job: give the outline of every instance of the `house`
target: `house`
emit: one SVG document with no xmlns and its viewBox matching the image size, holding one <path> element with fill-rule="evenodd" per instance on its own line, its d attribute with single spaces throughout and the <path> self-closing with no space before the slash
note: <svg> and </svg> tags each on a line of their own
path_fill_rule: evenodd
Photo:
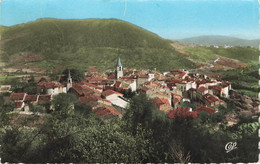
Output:
<svg viewBox="0 0 260 164">
<path fill-rule="evenodd" d="M 11 93 L 10 97 L 10 101 L 11 100 L 15 102 L 23 102 L 24 101 L 27 94 L 25 93 Z"/>
<path fill-rule="evenodd" d="M 65 84 L 62 84 L 58 82 L 52 81 L 48 82 L 42 81 L 37 84 L 37 93 L 44 94 L 52 95 L 56 95 L 62 93 L 67 93 L 67 88 Z"/>
<path fill-rule="evenodd" d="M 121 80 L 122 83 L 123 84 L 120 86 L 125 89 L 129 89 L 133 92 L 135 92 L 137 87 L 136 79 L 135 79 L 128 77 L 122 77 Z M 123 85 L 124 85 L 126 86 L 122 86 Z"/>
<path fill-rule="evenodd" d="M 200 112 L 203 111 L 209 113 L 207 114 L 212 114 L 216 112 L 216 109 L 209 107 L 203 106 L 201 106 L 195 109 L 196 112 Z"/>
<path fill-rule="evenodd" d="M 88 83 L 85 81 L 80 81 L 82 82 L 78 83 L 78 85 L 82 85 L 88 88 L 92 89 L 101 93 L 103 89 L 100 87 L 94 84 Z"/>
<path fill-rule="evenodd" d="M 52 95 L 39 95 L 38 100 L 38 104 L 44 104 L 50 102 L 52 99 Z"/>
<path fill-rule="evenodd" d="M 25 105 L 24 107 L 24 111 L 27 111 L 28 113 L 30 106 L 30 104 L 37 105 L 39 97 L 39 95 L 35 94 L 37 95 L 28 95 L 26 96 L 24 101 Z"/>
<path fill-rule="evenodd" d="M 209 86 L 208 89 L 211 90 L 212 94 L 219 97 L 222 97 L 222 88 L 220 86 L 214 85 L 216 86 Z"/>
<path fill-rule="evenodd" d="M 148 82 L 149 76 L 147 75 L 138 75 L 137 78 L 137 88 L 139 88 L 144 84 L 147 82 Z"/>
<path fill-rule="evenodd" d="M 89 83 L 94 84 L 98 84 L 103 82 L 104 80 L 104 79 L 98 76 L 92 78 L 90 78 L 87 80 Z"/>
<path fill-rule="evenodd" d="M 177 94 L 172 94 L 172 106 L 174 109 L 178 109 L 177 108 L 182 99 L 182 96 Z"/>
<path fill-rule="evenodd" d="M 0 85 L 0 93 L 11 93 L 10 88 L 11 90 L 11 85 Z"/>
<path fill-rule="evenodd" d="M 99 96 L 95 95 L 86 95 L 88 96 L 80 97 L 78 99 L 79 101 L 84 104 L 93 108 L 100 106 L 112 106 L 112 104 L 109 100 L 103 99 Z"/>
<path fill-rule="evenodd" d="M 112 107 L 108 107 L 102 106 L 103 107 L 99 107 L 93 110 L 92 109 L 93 113 L 95 113 L 101 120 L 105 121 L 109 121 L 116 118 L 120 118 L 122 117 L 122 113 L 121 115 L 117 110 Z"/>
<path fill-rule="evenodd" d="M 208 93 L 208 89 L 202 86 L 203 87 L 198 88 L 197 91 L 199 94 L 204 95 Z"/>
<path fill-rule="evenodd" d="M 22 111 L 24 109 L 25 105 L 25 103 L 23 102 L 15 102 L 14 106 L 15 104 L 15 108 L 14 111 Z"/>
<path fill-rule="evenodd" d="M 179 107 L 175 110 L 173 110 L 169 111 L 168 116 L 168 118 L 173 119 L 177 118 L 182 119 L 196 119 L 198 117 L 198 113 L 197 112 L 193 112 L 192 113 L 191 108 Z"/>
<path fill-rule="evenodd" d="M 185 79 L 185 77 L 188 77 L 188 74 L 182 70 L 178 69 L 175 69 L 169 72 L 175 77 L 173 78 L 181 80 Z"/>
<path fill-rule="evenodd" d="M 213 96 L 214 95 L 206 94 L 204 95 L 203 96 L 203 103 L 207 106 L 212 107 L 221 105 L 225 106 L 226 104 L 226 103 L 218 98 Z"/>
<path fill-rule="evenodd" d="M 95 94 L 95 91 L 94 90 L 87 87 L 86 86 L 75 83 L 73 83 L 72 89 L 71 87 L 68 91 L 69 94 L 71 94 L 77 98 L 84 96 L 90 95 L 91 94 Z"/>
<path fill-rule="evenodd" d="M 122 108 L 126 108 L 126 107 L 128 104 L 129 103 L 127 99 L 122 96 L 124 95 L 120 93 L 112 90 L 107 90 L 101 93 L 103 94 L 101 94 L 102 98 L 103 98 L 110 101 L 112 104 L 118 106 Z"/>
<path fill-rule="evenodd" d="M 24 101 L 27 94 L 25 93 L 11 93 L 10 97 L 8 98 L 12 101 L 14 101 L 14 111 L 19 111 L 23 110 L 25 105 Z"/>
<path fill-rule="evenodd" d="M 220 85 L 222 89 L 221 88 L 222 93 L 221 97 L 229 98 L 229 91 L 231 88 L 231 84 L 229 83 L 224 83 L 220 84 Z"/>
<path fill-rule="evenodd" d="M 164 112 L 167 113 L 171 110 L 172 110 L 172 108 L 168 100 L 168 99 L 163 98 L 159 98 L 157 97 L 152 100 L 152 101 L 159 110 Z"/>
<path fill-rule="evenodd" d="M 155 77 L 155 74 L 151 73 L 149 73 L 148 76 L 148 81 L 152 81 Z"/>
<path fill-rule="evenodd" d="M 25 99 L 24 100 L 25 103 L 28 104 L 35 104 L 36 105 L 38 103 L 39 95 L 35 94 L 37 95 L 26 95 Z"/>
</svg>

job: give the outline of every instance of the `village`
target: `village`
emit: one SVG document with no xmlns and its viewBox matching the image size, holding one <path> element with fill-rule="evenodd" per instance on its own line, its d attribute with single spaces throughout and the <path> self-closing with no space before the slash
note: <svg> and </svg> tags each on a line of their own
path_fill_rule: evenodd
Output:
<svg viewBox="0 0 260 164">
<path fill-rule="evenodd" d="M 188 70 L 174 69 L 167 72 L 161 72 L 154 70 L 145 70 L 127 69 L 123 67 L 120 57 L 117 58 L 115 71 L 108 71 L 105 73 L 99 73 L 95 66 L 92 66 L 89 71 L 85 75 L 85 80 L 80 82 L 74 82 L 70 71 L 68 71 L 67 82 L 63 83 L 56 81 L 47 80 L 48 77 L 39 79 L 37 82 L 37 94 L 15 93 L 10 91 L 11 87 L 10 85 L 1 85 L 1 92 L 10 92 L 9 99 L 14 102 L 14 112 L 32 114 L 30 107 L 34 105 L 42 106 L 46 108 L 46 104 L 50 104 L 54 96 L 63 93 L 70 94 L 76 97 L 79 101 L 87 106 L 91 107 L 92 111 L 103 121 L 109 121 L 117 117 L 121 118 L 126 111 L 130 101 L 130 99 L 127 94 L 136 95 L 134 94 L 147 96 L 154 104 L 158 110 L 168 115 L 169 118 L 174 118 L 176 111 L 181 110 L 185 111 L 196 117 L 196 112 L 203 111 L 210 113 L 218 112 L 218 106 L 226 106 L 226 102 L 222 99 L 229 98 L 232 93 L 231 83 L 229 82 L 211 78 L 201 74 L 195 73 L 190 73 Z M 180 104 L 185 103 L 196 104 L 196 108 L 179 106 Z M 51 105 L 48 110 L 55 110 Z"/>
</svg>

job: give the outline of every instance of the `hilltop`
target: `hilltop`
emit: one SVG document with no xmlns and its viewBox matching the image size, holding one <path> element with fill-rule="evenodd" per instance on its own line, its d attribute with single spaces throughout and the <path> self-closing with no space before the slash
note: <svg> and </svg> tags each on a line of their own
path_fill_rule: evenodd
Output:
<svg viewBox="0 0 260 164">
<path fill-rule="evenodd" d="M 127 22 L 114 19 L 98 19 L 76 20 L 41 19 L 36 21 L 25 24 L 18 25 L 6 28 L 3 32 L 1 41 L 2 47 L 2 60 L 8 62 L 9 66 L 18 65 L 29 67 L 37 67 L 46 70 L 57 70 L 57 68 L 70 67 L 77 68 L 83 70 L 87 70 L 89 65 L 96 65 L 100 70 L 104 70 L 114 68 L 115 62 L 118 56 L 120 56 L 125 67 L 132 68 L 145 68 L 163 70 L 168 70 L 174 68 L 194 68 L 195 64 L 187 59 L 181 54 L 175 51 L 171 46 L 169 41 L 161 38 L 155 34 Z"/>
<path fill-rule="evenodd" d="M 0 44 L 1 46 L 0 56 L 1 54 L 0 66 L 5 66 L 9 72 L 23 69 L 23 71 L 29 72 L 32 70 L 39 73 L 52 72 L 60 72 L 67 68 L 75 68 L 84 71 L 88 71 L 89 67 L 95 65 L 101 71 L 113 68 L 119 55 L 124 66 L 130 68 L 138 68 L 156 69 L 161 71 L 165 71 L 177 68 L 191 69 L 198 68 L 209 68 L 215 60 L 220 59 L 218 63 L 213 63 L 214 68 L 223 69 L 238 68 L 245 67 L 258 59 L 259 53 L 258 49 L 246 47 L 219 48 L 203 46 L 186 45 L 164 39 L 153 33 L 130 23 L 114 19 L 97 19 L 75 20 L 41 19 L 36 21 L 9 27 L 3 27 Z"/>
<path fill-rule="evenodd" d="M 252 40 L 243 39 L 239 38 L 226 36 L 216 35 L 209 35 L 205 36 L 201 36 L 188 38 L 178 40 L 179 42 L 187 44 L 202 45 L 210 45 L 223 46 L 227 45 L 232 46 L 251 46 L 255 48 L 258 48 L 259 44 L 260 43 L 258 39 Z"/>
</svg>

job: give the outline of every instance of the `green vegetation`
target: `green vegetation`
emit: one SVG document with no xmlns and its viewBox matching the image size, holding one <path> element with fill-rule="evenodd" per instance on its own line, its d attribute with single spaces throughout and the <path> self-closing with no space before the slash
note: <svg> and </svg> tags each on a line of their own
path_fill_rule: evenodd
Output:
<svg viewBox="0 0 260 164">
<path fill-rule="evenodd" d="M 30 94 L 36 94 L 37 90 L 37 86 L 36 85 L 38 84 L 34 83 L 33 76 L 31 77 L 32 79 L 27 82 L 21 82 L 19 78 L 10 76 L 6 76 L 8 77 L 6 78 L 2 81 L 0 81 L 0 84 L 11 85 L 11 90 L 14 92 L 18 92 L 16 93 L 23 92 Z"/>
<path fill-rule="evenodd" d="M 183 51 L 187 52 L 191 55 L 188 55 L 192 58 L 191 59 L 202 62 L 207 62 L 215 60 L 217 58 L 215 53 L 213 52 L 209 49 L 205 47 L 187 47 L 189 48 L 184 48 Z"/>
<path fill-rule="evenodd" d="M 125 67 L 146 68 L 164 70 L 169 70 L 173 68 L 194 68 L 194 64 L 188 60 L 182 55 L 178 53 L 170 46 L 169 41 L 163 39 L 154 34 L 127 22 L 111 19 L 106 20 L 102 19 L 84 20 L 65 20 L 43 19 L 31 23 L 9 27 L 3 34 L 3 39 L 12 39 L 5 43 L 2 48 L 5 52 L 2 58 L 7 61 L 11 59 L 11 57 L 19 55 L 22 52 L 31 52 L 43 56 L 45 60 L 26 62 L 29 65 L 34 65 L 49 70 L 58 66 L 66 66 L 69 68 L 76 68 L 82 70 L 87 70 L 89 65 L 95 65 L 101 70 L 109 69 L 114 67 L 117 57 L 120 56 Z"/>
<path fill-rule="evenodd" d="M 12 75 L 0 74 L 0 84 L 8 84 L 8 82 L 16 78 L 16 77 Z"/>
<path fill-rule="evenodd" d="M 219 55 L 225 57 L 238 60 L 242 62 L 250 64 L 255 62 L 258 61 L 259 57 L 260 54 L 258 49 L 246 47 L 235 47 L 224 49 L 226 48 L 216 48 L 210 47 L 209 49 L 214 53 Z"/>
<path fill-rule="evenodd" d="M 52 103 L 56 110 L 49 114 L 45 114 L 43 124 L 37 128 L 14 127 L 10 128 L 6 115 L 10 108 L 2 103 L 0 103 L 1 119 L 0 131 L 1 157 L 3 162 L 24 162 L 28 163 L 49 162 L 53 163 L 58 162 L 78 162 L 82 163 L 89 162 L 99 163 L 124 162 L 130 163 L 163 162 L 171 163 L 176 162 L 182 163 L 193 162 L 256 162 L 258 159 L 258 149 L 257 144 L 259 139 L 257 135 L 257 130 L 260 126 L 256 119 L 249 118 L 244 116 L 238 124 L 234 126 L 228 127 L 222 119 L 225 113 L 224 110 L 210 115 L 204 112 L 200 112 L 198 119 L 168 119 L 164 113 L 158 111 L 150 100 L 143 96 L 134 96 L 131 101 L 127 112 L 122 119 L 116 119 L 110 122 L 105 123 L 92 113 L 90 108 L 81 105 L 73 96 L 61 94 L 54 97 Z M 225 152 L 225 144 L 235 140 L 238 148 L 228 153 Z M 233 111 L 231 103 L 226 110 Z M 74 103 L 74 109 L 71 107 Z"/>
<path fill-rule="evenodd" d="M 224 74 L 223 75 L 222 79 L 232 82 L 232 87 L 237 90 L 238 90 L 239 93 L 252 97 L 258 97 L 258 92 L 259 94 L 260 90 L 258 83 L 259 76 L 258 73 L 259 66 L 255 64 L 253 64 L 248 67 L 249 68 L 243 69 L 238 69 L 226 71 L 220 71 Z"/>
<path fill-rule="evenodd" d="M 220 56 L 238 60 L 247 64 L 253 64 L 257 63 L 259 55 L 260 55 L 259 50 L 255 49 L 256 48 L 242 47 L 223 48 L 205 47 L 188 47 L 181 50 L 187 52 L 190 54 L 190 58 L 191 58 L 197 61 L 203 62 L 207 62 L 215 60 L 217 58 L 216 55 L 218 55 Z"/>
</svg>

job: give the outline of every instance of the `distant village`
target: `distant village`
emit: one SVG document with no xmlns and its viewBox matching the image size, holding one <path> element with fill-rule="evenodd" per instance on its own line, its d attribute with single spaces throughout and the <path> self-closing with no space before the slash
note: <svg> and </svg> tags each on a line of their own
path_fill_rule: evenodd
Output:
<svg viewBox="0 0 260 164">
<path fill-rule="evenodd" d="M 89 71 L 85 73 L 85 80 L 80 82 L 74 82 L 69 70 L 66 83 L 61 83 L 57 81 L 51 81 L 48 76 L 42 77 L 35 80 L 37 84 L 37 94 L 32 95 L 25 93 L 15 93 L 10 91 L 11 87 L 10 85 L 0 85 L 0 92 L 10 92 L 10 96 L 9 99 L 14 102 L 14 112 L 32 114 L 29 109 L 33 105 L 37 105 L 45 107 L 45 103 L 50 103 L 54 96 L 63 93 L 70 94 L 76 97 L 79 101 L 87 106 L 90 106 L 93 112 L 104 121 L 108 121 L 118 117 L 122 117 L 126 111 L 130 101 L 126 95 L 130 93 L 140 95 L 144 95 L 151 99 L 155 106 L 158 110 L 167 114 L 169 118 L 174 118 L 174 114 L 179 110 L 184 110 L 192 114 L 200 111 L 204 111 L 210 114 L 218 111 L 218 106 L 226 106 L 226 102 L 223 101 L 222 98 L 229 98 L 232 93 L 231 83 L 220 79 L 214 79 L 198 73 L 191 73 L 187 70 L 179 69 L 174 69 L 167 72 L 161 72 L 154 70 L 144 70 L 128 69 L 124 68 L 119 56 L 116 62 L 115 70 L 104 73 L 99 73 L 95 66 L 92 66 Z M 179 105 L 186 102 L 197 104 L 195 110 L 190 107 L 183 107 Z M 49 110 L 55 110 L 51 105 Z"/>
</svg>

